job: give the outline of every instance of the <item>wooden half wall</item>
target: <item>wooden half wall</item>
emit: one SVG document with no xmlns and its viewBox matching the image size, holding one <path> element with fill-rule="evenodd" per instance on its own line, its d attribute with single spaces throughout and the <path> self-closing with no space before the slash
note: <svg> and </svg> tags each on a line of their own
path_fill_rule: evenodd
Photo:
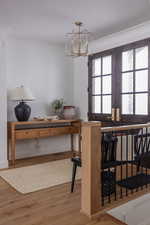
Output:
<svg viewBox="0 0 150 225">
<path fill-rule="evenodd" d="M 81 212 L 85 214 L 90 217 L 95 214 L 100 210 L 101 206 L 101 186 L 100 188 L 101 172 L 100 164 L 101 158 L 101 133 L 100 135 L 101 127 L 101 123 L 99 122 L 83 122 L 82 125 L 81 133 L 82 141 L 81 150 L 82 148 L 82 177 L 81 198 Z"/>
</svg>

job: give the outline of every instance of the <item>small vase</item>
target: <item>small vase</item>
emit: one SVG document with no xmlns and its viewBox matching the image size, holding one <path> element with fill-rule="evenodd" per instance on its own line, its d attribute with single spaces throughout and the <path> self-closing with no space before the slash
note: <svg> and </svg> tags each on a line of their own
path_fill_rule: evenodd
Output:
<svg viewBox="0 0 150 225">
<path fill-rule="evenodd" d="M 63 113 L 64 119 L 75 119 L 76 117 L 76 110 L 75 106 L 64 106 L 63 109 Z"/>
</svg>

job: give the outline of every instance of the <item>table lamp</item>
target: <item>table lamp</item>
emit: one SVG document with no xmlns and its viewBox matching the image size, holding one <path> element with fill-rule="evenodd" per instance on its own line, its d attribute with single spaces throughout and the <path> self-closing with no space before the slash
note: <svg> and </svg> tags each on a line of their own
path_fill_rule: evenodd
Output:
<svg viewBox="0 0 150 225">
<path fill-rule="evenodd" d="M 31 107 L 25 103 L 28 101 L 32 101 L 36 99 L 32 96 L 32 95 L 31 91 L 27 88 L 23 87 L 25 86 L 19 86 L 21 87 L 16 87 L 16 88 L 10 91 L 10 100 L 15 101 L 19 101 L 19 104 L 15 107 L 14 111 L 15 109 L 15 114 L 18 121 L 28 121 L 29 118 L 31 113 Z"/>
</svg>

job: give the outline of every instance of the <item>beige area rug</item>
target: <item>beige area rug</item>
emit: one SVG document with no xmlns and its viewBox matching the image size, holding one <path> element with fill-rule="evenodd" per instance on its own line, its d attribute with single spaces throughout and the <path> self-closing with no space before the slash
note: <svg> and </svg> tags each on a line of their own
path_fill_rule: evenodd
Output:
<svg viewBox="0 0 150 225">
<path fill-rule="evenodd" d="M 65 159 L 63 160 L 59 160 L 55 161 L 31 166 L 12 169 L 5 170 L 0 172 L 0 176 L 8 183 L 19 192 L 24 194 L 40 190 L 54 186 L 70 182 L 71 181 L 72 173 L 72 167 L 73 165 L 70 159 Z M 77 174 L 76 179 L 80 179 L 81 168 L 77 168 Z"/>
</svg>

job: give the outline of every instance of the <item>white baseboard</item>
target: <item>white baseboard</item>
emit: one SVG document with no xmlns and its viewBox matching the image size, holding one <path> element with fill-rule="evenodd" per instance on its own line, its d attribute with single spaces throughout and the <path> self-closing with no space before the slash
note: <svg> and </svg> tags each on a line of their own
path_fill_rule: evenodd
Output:
<svg viewBox="0 0 150 225">
<path fill-rule="evenodd" d="M 0 169 L 8 168 L 8 160 L 4 160 L 6 161 L 0 161 Z"/>
</svg>

